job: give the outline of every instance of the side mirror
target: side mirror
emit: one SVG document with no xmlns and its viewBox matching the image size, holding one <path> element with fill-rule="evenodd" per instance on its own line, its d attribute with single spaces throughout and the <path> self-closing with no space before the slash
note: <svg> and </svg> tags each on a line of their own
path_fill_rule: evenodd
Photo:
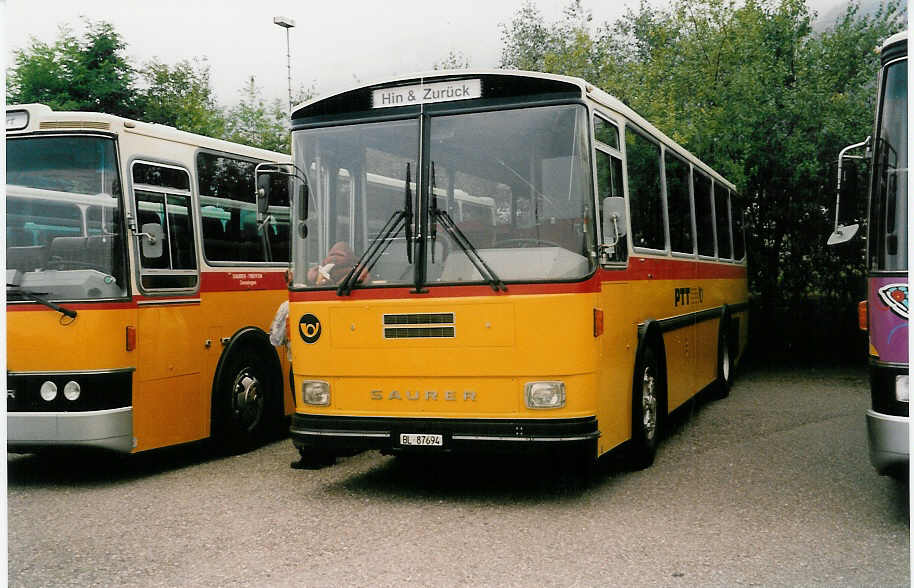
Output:
<svg viewBox="0 0 914 588">
<path fill-rule="evenodd" d="M 834 231 L 829 237 L 827 241 L 827 245 L 834 245 L 846 242 L 850 240 L 855 236 L 859 229 L 859 224 L 853 224 L 851 225 L 840 225 L 836 227 Z"/>
<path fill-rule="evenodd" d="M 602 222 L 604 245 L 605 246 L 614 248 L 626 233 L 626 221 L 625 202 L 623 197 L 614 196 L 603 199 L 602 206 Z"/>
<path fill-rule="evenodd" d="M 164 252 L 163 248 L 164 232 L 161 224 L 157 223 L 148 223 L 141 225 L 142 232 L 137 235 L 141 241 L 141 248 L 143 257 L 150 259 L 156 259 L 162 257 Z"/>
<path fill-rule="evenodd" d="M 264 217 L 268 211 L 271 189 L 272 174 L 268 173 L 261 173 L 257 175 L 256 188 L 256 198 L 258 217 Z"/>
<path fill-rule="evenodd" d="M 835 215 L 835 223 L 833 232 L 827 240 L 827 245 L 834 245 L 846 242 L 852 239 L 858 231 L 860 224 L 844 225 L 839 223 L 842 191 L 842 180 L 855 191 L 859 191 L 859 177 L 856 168 L 844 168 L 844 160 L 866 160 L 869 156 L 868 150 L 870 143 L 871 137 L 867 137 L 865 141 L 847 146 L 840 151 L 838 158 Z M 862 155 L 847 155 L 848 151 L 865 147 L 867 151 Z"/>
</svg>

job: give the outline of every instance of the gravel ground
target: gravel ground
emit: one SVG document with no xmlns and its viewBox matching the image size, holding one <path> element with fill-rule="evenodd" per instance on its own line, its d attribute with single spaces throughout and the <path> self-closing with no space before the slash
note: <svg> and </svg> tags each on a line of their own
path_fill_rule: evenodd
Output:
<svg viewBox="0 0 914 588">
<path fill-rule="evenodd" d="M 894 586 L 909 586 L 908 485 L 875 474 L 867 459 L 864 411 L 868 404 L 866 372 L 862 369 L 782 369 L 754 367 L 742 372 L 728 399 L 697 403 L 673 422 L 652 468 L 628 472 L 617 458 L 604 459 L 594 476 L 582 477 L 554 462 L 510 459 L 403 460 L 368 451 L 319 470 L 290 469 L 298 454 L 286 439 L 241 456 L 215 457 L 199 444 L 118 459 L 96 455 L 8 456 L 9 578 L 10 586 L 567 586 L 571 585 L 700 586 Z"/>
</svg>

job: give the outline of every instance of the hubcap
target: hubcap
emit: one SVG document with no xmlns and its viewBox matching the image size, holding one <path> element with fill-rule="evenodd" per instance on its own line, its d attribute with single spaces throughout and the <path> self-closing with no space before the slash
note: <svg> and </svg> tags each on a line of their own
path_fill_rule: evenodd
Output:
<svg viewBox="0 0 914 588">
<path fill-rule="evenodd" d="M 234 381 L 233 388 L 233 408 L 236 419 L 245 430 L 251 431 L 259 424 L 263 413 L 264 400 L 256 374 L 248 367 L 239 372 Z"/>
<path fill-rule="evenodd" d="M 656 380 L 651 366 L 646 366 L 643 375 L 641 399 L 642 409 L 642 429 L 645 437 L 648 441 L 653 440 L 656 431 L 657 411 L 656 386 Z"/>
</svg>

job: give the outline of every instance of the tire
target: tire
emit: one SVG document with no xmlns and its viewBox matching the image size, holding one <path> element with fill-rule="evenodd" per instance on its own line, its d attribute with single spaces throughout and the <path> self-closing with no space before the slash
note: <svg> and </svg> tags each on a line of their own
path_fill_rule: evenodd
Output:
<svg viewBox="0 0 914 588">
<path fill-rule="evenodd" d="M 277 412 L 276 405 L 281 399 L 277 393 L 276 384 L 268 369 L 269 363 L 254 346 L 247 344 L 233 351 L 221 368 L 218 382 L 214 390 L 213 409 L 213 436 L 220 449 L 232 453 L 248 450 L 263 442 L 275 427 L 281 411 Z"/>
<path fill-rule="evenodd" d="M 638 365 L 633 386 L 632 407 L 632 437 L 630 442 L 629 465 L 635 470 L 645 469 L 653 464 L 661 431 L 661 410 L 663 406 L 663 381 L 655 351 L 652 347 L 647 347 Z"/>
<path fill-rule="evenodd" d="M 734 370 L 733 359 L 728 326 L 730 323 L 729 313 L 724 313 L 721 319 L 718 341 L 718 356 L 717 379 L 714 385 L 714 398 L 721 399 L 728 397 L 731 389 L 734 377 Z"/>
</svg>

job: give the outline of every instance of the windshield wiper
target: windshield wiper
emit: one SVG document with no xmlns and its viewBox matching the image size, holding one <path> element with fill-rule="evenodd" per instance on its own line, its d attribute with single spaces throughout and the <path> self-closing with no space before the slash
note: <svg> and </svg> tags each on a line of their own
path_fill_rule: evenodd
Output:
<svg viewBox="0 0 914 588">
<path fill-rule="evenodd" d="M 412 204 L 412 192 L 410 186 L 410 162 L 406 163 L 405 197 L 404 208 L 393 213 L 377 236 L 363 253 L 355 265 L 344 277 L 337 289 L 337 294 L 341 296 L 350 294 L 354 286 L 358 282 L 361 275 L 370 271 L 405 224 L 406 251 L 408 263 L 412 264 L 412 232 L 411 225 L 413 213 Z"/>
<path fill-rule="evenodd" d="M 500 290 L 507 291 L 507 287 L 493 270 L 488 265 L 480 255 L 478 251 L 462 231 L 458 227 L 446 210 L 438 209 L 436 205 L 430 210 L 430 214 L 435 217 L 433 220 L 438 221 L 440 220 L 443 227 L 463 251 L 479 272 L 482 277 L 496 292 Z"/>
<path fill-rule="evenodd" d="M 38 293 L 27 290 L 16 284 L 7 284 L 7 289 L 14 288 L 14 292 L 28 299 L 41 304 L 66 316 L 72 319 L 77 318 L 77 311 L 63 307 L 42 297 Z"/>
</svg>

